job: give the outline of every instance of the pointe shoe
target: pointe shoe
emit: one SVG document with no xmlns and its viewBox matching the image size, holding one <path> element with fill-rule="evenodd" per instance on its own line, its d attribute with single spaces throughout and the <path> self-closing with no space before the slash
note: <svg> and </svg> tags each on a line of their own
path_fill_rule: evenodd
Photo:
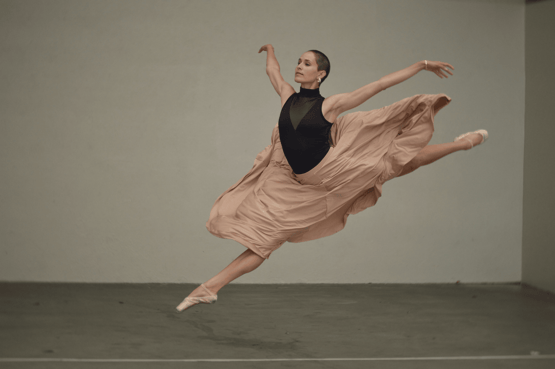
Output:
<svg viewBox="0 0 555 369">
<path fill-rule="evenodd" d="M 468 138 L 466 137 L 471 134 L 477 133 L 482 135 L 482 141 L 478 144 L 481 144 L 485 142 L 488 138 L 488 132 L 485 130 L 481 129 L 476 131 L 470 132 L 457 136 L 454 140 L 454 142 L 458 141 L 462 139 L 464 139 L 471 143 L 471 148 L 475 147 L 474 146 L 473 142 Z"/>
<path fill-rule="evenodd" d="M 177 312 L 181 312 L 186 309 L 192 306 L 202 302 L 203 303 L 209 303 L 207 304 L 215 303 L 217 300 L 217 295 L 215 295 L 205 287 L 203 283 L 201 285 L 210 295 L 211 296 L 195 297 L 188 297 L 183 300 L 176 308 Z"/>
</svg>

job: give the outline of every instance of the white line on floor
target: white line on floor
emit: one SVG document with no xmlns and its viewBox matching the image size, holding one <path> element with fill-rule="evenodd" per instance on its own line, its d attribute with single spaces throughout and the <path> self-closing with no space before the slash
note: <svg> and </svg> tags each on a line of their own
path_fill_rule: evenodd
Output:
<svg viewBox="0 0 555 369">
<path fill-rule="evenodd" d="M 555 355 L 506 355 L 504 356 L 464 356 L 442 357 L 399 357 L 365 358 L 280 358 L 266 359 L 262 358 L 258 359 L 89 359 L 67 358 L 0 358 L 0 362 L 261 362 L 284 361 L 419 361 L 434 360 L 438 361 L 445 360 L 514 360 L 531 359 L 535 360 L 540 359 L 555 359 Z"/>
</svg>

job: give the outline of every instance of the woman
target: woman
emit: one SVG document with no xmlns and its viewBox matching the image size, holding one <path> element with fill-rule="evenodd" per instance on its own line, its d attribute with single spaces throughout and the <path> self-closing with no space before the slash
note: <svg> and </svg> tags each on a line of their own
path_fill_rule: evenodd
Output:
<svg viewBox="0 0 555 369">
<path fill-rule="evenodd" d="M 358 106 L 376 94 L 411 77 L 421 70 L 431 71 L 441 78 L 448 77 L 445 72 L 454 75 L 447 67 L 454 69 L 450 64 L 426 60 L 389 75 L 349 93 L 338 94 L 325 98 L 320 95 L 319 88 L 330 72 L 329 59 L 318 50 L 310 50 L 301 55 L 295 70 L 295 81 L 302 85 L 298 94 L 283 78 L 272 46 L 268 43 L 258 51 L 267 51 L 266 71 L 273 86 L 281 99 L 281 114 L 272 134 L 272 143 L 259 153 L 251 170 L 217 199 L 212 209 L 206 226 L 211 233 L 219 237 L 236 240 L 248 249 L 219 273 L 190 293 L 176 309 L 182 311 L 195 304 L 216 302 L 218 291 L 236 278 L 255 269 L 285 242 L 302 242 L 328 236 L 343 229 L 350 214 L 355 214 L 375 204 L 381 195 L 383 182 L 401 176 L 459 150 L 467 150 L 485 141 L 488 136 L 485 129 L 460 135 L 451 143 L 428 145 L 433 133 L 433 120 L 436 113 L 452 100 L 445 94 L 413 96 L 376 110 L 351 113 L 338 118 L 342 113 Z"/>
</svg>

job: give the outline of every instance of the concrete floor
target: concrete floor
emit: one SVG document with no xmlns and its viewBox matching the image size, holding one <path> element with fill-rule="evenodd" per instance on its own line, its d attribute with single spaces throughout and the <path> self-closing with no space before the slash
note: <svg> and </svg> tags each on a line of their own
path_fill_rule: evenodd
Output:
<svg viewBox="0 0 555 369">
<path fill-rule="evenodd" d="M 199 304 L 179 314 L 173 309 L 198 285 L 188 284 L 87 284 L 43 283 L 0 283 L 0 368 L 319 368 L 473 368 L 555 368 L 555 295 L 518 285 L 419 285 L 329 284 L 265 285 L 231 284 L 222 289 L 215 304 Z M 249 361 L 196 362 L 162 361 L 166 359 L 217 359 L 370 358 L 374 360 L 304 361 Z M 47 358 L 112 359 L 158 359 L 150 362 L 97 362 L 43 361 Z M 1 361 L 7 358 L 36 358 L 40 361 Z M 510 356 L 503 359 L 490 356 Z M 456 360 L 445 357 L 465 357 Z"/>
</svg>

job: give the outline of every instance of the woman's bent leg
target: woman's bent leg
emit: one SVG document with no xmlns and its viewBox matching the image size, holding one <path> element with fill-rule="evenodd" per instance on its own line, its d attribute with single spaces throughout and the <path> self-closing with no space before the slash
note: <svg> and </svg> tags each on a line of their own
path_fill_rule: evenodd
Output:
<svg viewBox="0 0 555 369">
<path fill-rule="evenodd" d="M 220 272 L 209 280 L 204 282 L 204 286 L 210 290 L 213 294 L 217 294 L 220 289 L 229 283 L 242 275 L 252 271 L 262 264 L 265 259 L 261 257 L 249 249 L 247 249 L 226 267 Z M 199 285 L 188 297 L 197 297 L 208 296 L 208 293 Z"/>
<path fill-rule="evenodd" d="M 470 142 L 465 139 L 454 142 L 425 146 L 408 164 L 407 162 L 402 171 L 398 176 L 399 177 L 412 172 L 421 166 L 430 164 L 447 155 L 462 150 L 467 150 L 472 148 Z M 481 142 L 482 138 L 481 134 L 474 134 L 468 136 L 474 146 Z"/>
</svg>

